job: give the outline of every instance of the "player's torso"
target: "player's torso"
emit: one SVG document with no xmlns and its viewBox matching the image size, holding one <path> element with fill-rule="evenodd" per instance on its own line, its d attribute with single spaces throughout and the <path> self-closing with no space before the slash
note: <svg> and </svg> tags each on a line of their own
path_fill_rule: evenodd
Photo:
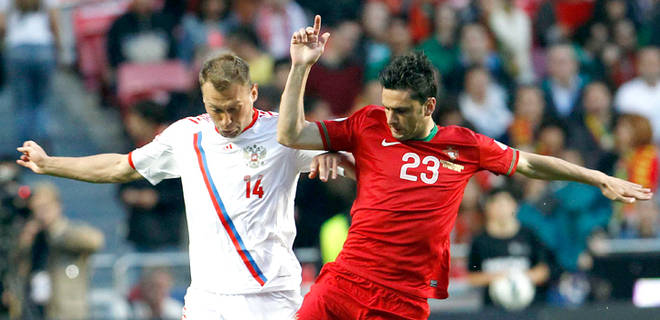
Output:
<svg viewBox="0 0 660 320">
<path fill-rule="evenodd" d="M 255 291 L 274 279 L 289 276 L 295 278 L 299 267 L 291 248 L 295 233 L 295 225 L 293 217 L 293 198 L 298 175 L 292 150 L 276 142 L 276 118 L 258 119 L 254 126 L 236 137 L 229 139 L 218 134 L 209 119 L 199 118 L 199 131 L 193 130 L 188 143 L 182 143 L 176 153 L 178 158 L 185 198 L 190 242 L 191 266 L 193 272 L 205 274 L 204 279 L 193 279 L 193 286 L 205 286 L 211 277 L 222 278 L 223 283 L 213 285 L 214 291 L 235 292 Z"/>
<path fill-rule="evenodd" d="M 453 129 L 439 128 L 433 137 L 428 141 L 411 140 L 400 141 L 393 138 L 388 127 L 383 113 L 381 118 L 371 119 L 359 136 L 359 147 L 355 149 L 359 180 L 359 196 L 354 209 L 363 207 L 395 211 L 441 211 L 456 201 L 460 202 L 463 190 L 468 180 L 479 168 L 479 151 L 473 142 L 460 135 L 456 135 Z"/>
</svg>

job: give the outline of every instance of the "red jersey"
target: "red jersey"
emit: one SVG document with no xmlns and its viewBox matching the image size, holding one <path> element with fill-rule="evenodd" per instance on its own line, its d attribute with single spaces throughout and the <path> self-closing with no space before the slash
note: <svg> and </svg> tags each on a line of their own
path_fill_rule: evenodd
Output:
<svg viewBox="0 0 660 320">
<path fill-rule="evenodd" d="M 346 242 L 336 261 L 343 268 L 376 283 L 417 296 L 431 298 L 447 298 L 450 251 L 450 233 L 453 227 L 466 184 L 473 174 L 481 170 L 488 170 L 498 174 L 512 175 L 515 171 L 519 152 L 490 138 L 465 128 L 454 126 L 435 128 L 427 139 L 399 141 L 392 137 L 383 106 L 366 106 L 346 119 L 317 122 L 326 150 L 351 152 L 355 156 L 357 181 L 357 197 L 351 210 L 352 222 Z"/>
</svg>

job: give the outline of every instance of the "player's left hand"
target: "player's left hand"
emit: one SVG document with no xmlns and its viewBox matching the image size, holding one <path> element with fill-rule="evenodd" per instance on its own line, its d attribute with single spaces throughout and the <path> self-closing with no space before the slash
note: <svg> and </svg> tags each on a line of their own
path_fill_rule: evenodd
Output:
<svg viewBox="0 0 660 320">
<path fill-rule="evenodd" d="M 309 178 L 312 179 L 317 177 L 322 181 L 326 182 L 329 178 L 336 179 L 338 175 L 344 176 L 344 168 L 340 167 L 340 165 L 344 166 L 351 165 L 352 162 L 349 156 L 345 154 L 333 152 L 327 152 L 314 157 L 310 166 Z M 351 170 L 347 170 L 349 174 L 350 177 Z"/>
<path fill-rule="evenodd" d="M 291 39 L 290 52 L 293 66 L 302 65 L 308 66 L 314 64 L 319 58 L 323 52 L 326 44 L 330 36 L 327 32 L 321 35 L 320 36 L 321 24 L 321 17 L 316 14 L 314 21 L 314 26 L 303 28 L 294 33 Z"/>
<path fill-rule="evenodd" d="M 649 188 L 645 188 L 638 184 L 614 177 L 606 176 L 599 186 L 603 195 L 612 200 L 628 203 L 633 203 L 638 200 L 648 200 L 652 198 L 653 194 Z"/>
</svg>

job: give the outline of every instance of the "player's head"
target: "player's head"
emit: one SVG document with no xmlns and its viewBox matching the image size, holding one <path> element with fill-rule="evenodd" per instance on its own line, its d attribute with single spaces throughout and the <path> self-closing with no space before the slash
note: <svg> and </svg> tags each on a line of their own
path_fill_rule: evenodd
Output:
<svg viewBox="0 0 660 320">
<path fill-rule="evenodd" d="M 211 58 L 205 61 L 199 73 L 199 80 L 205 109 L 212 119 L 219 133 L 226 137 L 236 137 L 251 123 L 252 119 L 253 104 L 258 95 L 257 85 L 251 83 L 249 75 L 249 66 L 244 60 L 231 53 L 226 53 Z"/>
<path fill-rule="evenodd" d="M 383 87 L 382 94 L 382 102 L 385 108 L 389 127 L 393 137 L 400 140 L 421 139 L 426 135 L 427 122 L 432 121 L 431 116 L 435 108 L 438 85 L 431 63 L 423 53 L 415 52 L 394 58 L 386 68 L 380 73 L 380 82 Z"/>
</svg>

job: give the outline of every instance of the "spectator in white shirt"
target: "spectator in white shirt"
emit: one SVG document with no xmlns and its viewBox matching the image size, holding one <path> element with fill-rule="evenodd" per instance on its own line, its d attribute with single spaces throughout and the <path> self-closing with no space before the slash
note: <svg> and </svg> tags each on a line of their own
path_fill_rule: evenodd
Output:
<svg viewBox="0 0 660 320">
<path fill-rule="evenodd" d="M 59 39 L 56 0 L 0 0 L 0 35 L 3 41 L 8 84 L 12 99 L 12 103 L 16 114 L 15 121 L 18 141 L 22 142 L 29 139 L 42 143 L 47 143 L 47 117 L 44 113 L 50 94 L 50 87 L 51 79 L 57 64 L 57 50 L 59 46 Z"/>
<path fill-rule="evenodd" d="M 632 113 L 642 115 L 649 119 L 652 125 L 654 141 L 660 144 L 660 50 L 656 47 L 644 47 L 638 53 L 638 77 L 622 85 L 616 95 L 615 100 L 615 108 L 620 113 Z"/>
<path fill-rule="evenodd" d="M 477 132 L 484 134 L 497 139 L 502 137 L 513 120 L 513 116 L 506 104 L 506 92 L 492 80 L 490 74 L 486 68 L 480 67 L 473 67 L 466 72 L 465 91 L 459 95 L 459 106 L 461 113 L 465 119 L 474 125 Z"/>
</svg>

